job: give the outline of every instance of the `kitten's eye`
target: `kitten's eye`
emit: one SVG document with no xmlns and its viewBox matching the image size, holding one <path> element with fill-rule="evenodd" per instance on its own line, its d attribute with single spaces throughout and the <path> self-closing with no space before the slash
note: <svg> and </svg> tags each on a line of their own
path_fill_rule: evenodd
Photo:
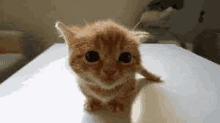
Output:
<svg viewBox="0 0 220 123">
<path fill-rule="evenodd" d="M 124 63 L 129 63 L 131 60 L 131 54 L 128 52 L 124 52 L 120 54 L 118 61 L 119 63 L 123 62 Z"/>
<path fill-rule="evenodd" d="M 89 51 L 86 55 L 86 59 L 90 62 L 95 62 L 99 60 L 99 53 L 95 51 Z"/>
</svg>

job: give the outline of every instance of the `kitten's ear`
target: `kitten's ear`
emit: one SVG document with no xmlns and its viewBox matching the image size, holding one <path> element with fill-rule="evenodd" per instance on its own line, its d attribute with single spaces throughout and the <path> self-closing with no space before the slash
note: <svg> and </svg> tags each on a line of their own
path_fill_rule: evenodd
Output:
<svg viewBox="0 0 220 123">
<path fill-rule="evenodd" d="M 148 38 L 149 37 L 149 33 L 144 31 L 131 31 L 131 32 L 135 37 L 139 39 L 140 42 L 138 43 L 142 43 L 144 39 Z M 142 39 L 143 39 L 143 40 L 142 41 Z"/>
<path fill-rule="evenodd" d="M 148 35 L 150 33 L 143 31 L 131 31 L 131 33 L 132 33 L 136 36 L 141 36 Z"/>
<path fill-rule="evenodd" d="M 61 38 L 62 36 L 65 40 L 66 44 L 69 44 L 69 41 L 73 39 L 71 38 L 74 38 L 74 33 L 69 30 L 68 26 L 67 26 L 61 22 L 59 21 L 58 20 L 55 24 L 56 29 L 58 30 L 61 35 Z"/>
</svg>

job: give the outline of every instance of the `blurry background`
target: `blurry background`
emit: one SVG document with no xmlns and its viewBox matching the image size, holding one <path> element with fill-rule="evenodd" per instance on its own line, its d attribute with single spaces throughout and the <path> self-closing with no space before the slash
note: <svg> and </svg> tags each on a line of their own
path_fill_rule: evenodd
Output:
<svg viewBox="0 0 220 123">
<path fill-rule="evenodd" d="M 140 29 L 151 33 L 153 35 L 148 39 L 142 42 L 149 43 L 173 43 L 178 45 L 182 47 L 215 63 L 220 64 L 220 41 L 219 37 L 220 31 L 220 17 L 216 16 L 216 13 L 220 12 L 219 6 L 220 1 L 216 0 L 157 0 L 151 0 L 149 3 L 145 5 L 139 13 L 136 19 L 136 24 L 142 19 L 143 21 L 139 24 L 138 29 Z"/>
<path fill-rule="evenodd" d="M 126 26 L 132 29 L 144 13 L 153 11 L 157 13 L 150 15 L 159 18 L 154 20 L 157 23 L 151 24 L 146 20 L 140 24 L 136 30 L 142 30 L 152 32 L 151 39 L 146 39 L 145 43 L 173 43 L 181 46 L 214 62 L 219 63 L 219 41 L 217 37 L 218 31 L 220 28 L 220 19 L 218 16 L 218 12 L 220 12 L 220 0 L 141 0 L 66 0 L 0 0 L 0 83 L 6 79 L 56 42 L 63 42 L 63 39 L 59 38 L 56 30 L 54 26 L 55 21 L 59 20 L 68 25 L 85 25 L 83 19 L 90 23 L 100 19 L 112 18 L 117 22 Z M 173 7 L 172 11 L 162 18 L 159 15 L 164 13 L 168 7 Z"/>
</svg>

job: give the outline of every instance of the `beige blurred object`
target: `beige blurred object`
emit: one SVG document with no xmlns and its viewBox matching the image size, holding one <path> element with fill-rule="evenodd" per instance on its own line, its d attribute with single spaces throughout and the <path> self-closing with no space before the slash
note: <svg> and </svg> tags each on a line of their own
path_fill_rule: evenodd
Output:
<svg viewBox="0 0 220 123">
<path fill-rule="evenodd" d="M 7 79 L 9 77 L 15 72 L 21 68 L 25 63 L 26 65 L 26 58 L 24 57 L 22 48 L 23 40 L 22 41 L 23 32 L 19 31 L 7 30 L 0 30 L 0 83 Z"/>
<path fill-rule="evenodd" d="M 13 64 L 15 64 L 19 61 L 25 58 L 24 57 L 22 54 L 16 54 L 10 53 L 8 54 L 0 54 L 0 73 L 2 73 L 4 69 L 5 70 L 8 68 L 6 67 L 13 66 Z"/>
<path fill-rule="evenodd" d="M 0 30 L 0 53 L 22 53 L 22 48 L 21 50 L 22 44 L 22 38 L 23 32 L 19 31 L 5 30 Z"/>
<path fill-rule="evenodd" d="M 158 32 L 159 35 L 164 35 L 168 33 L 177 40 L 182 43 L 192 43 L 197 34 L 201 32 L 207 26 L 202 23 L 198 23 L 198 20 L 200 16 L 200 13 L 203 8 L 203 6 L 204 0 L 193 0 L 195 1 L 189 0 L 184 0 L 184 6 L 181 10 L 177 10 L 171 7 L 169 7 L 166 9 L 162 11 L 156 10 L 148 10 L 148 9 L 141 11 L 136 20 L 143 20 L 143 26 L 146 31 L 151 32 Z"/>
<path fill-rule="evenodd" d="M 0 84 L 9 77 L 25 65 L 28 61 L 26 59 L 23 55 L 24 54 L 18 53 L 10 53 L 6 54 L 0 54 Z"/>
<path fill-rule="evenodd" d="M 204 0 L 184 0 L 184 6 L 182 10 L 177 10 L 173 13 L 171 14 L 169 24 L 170 22 L 171 27 L 170 31 L 177 34 L 182 35 L 183 35 L 189 31 L 193 28 L 198 24 L 198 20 L 203 6 Z"/>
<path fill-rule="evenodd" d="M 178 41 L 182 43 L 192 43 L 196 36 L 206 28 L 206 25 L 203 23 L 199 23 L 198 20 L 199 19 L 201 10 L 203 10 L 204 6 L 203 8 L 204 2 L 206 0 L 193 0 L 195 1 L 189 0 L 184 0 L 184 8 L 181 10 L 177 10 L 173 13 L 170 16 L 169 24 L 167 25 L 170 25 L 169 33 L 177 38 Z"/>
<path fill-rule="evenodd" d="M 165 10 L 161 12 L 155 11 L 148 11 L 143 13 L 140 18 L 140 21 L 145 22 L 143 23 L 147 26 L 150 26 L 157 25 L 155 26 L 166 27 L 170 25 L 167 25 L 170 18 L 170 16 L 172 13 L 173 12 L 176 10 L 172 9 L 172 7 L 170 7 Z"/>
</svg>

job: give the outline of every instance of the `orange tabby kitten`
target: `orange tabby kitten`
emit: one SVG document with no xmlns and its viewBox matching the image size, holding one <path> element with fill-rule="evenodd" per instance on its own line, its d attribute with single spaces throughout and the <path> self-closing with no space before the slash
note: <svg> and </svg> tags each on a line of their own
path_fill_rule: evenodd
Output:
<svg viewBox="0 0 220 123">
<path fill-rule="evenodd" d="M 65 40 L 65 41 L 69 48 L 69 63 L 72 70 L 76 73 L 78 80 L 78 84 L 82 92 L 86 97 L 87 101 L 85 106 L 86 110 L 91 111 L 96 111 L 105 109 L 107 110 L 111 110 L 114 112 L 118 112 L 123 111 L 126 106 L 127 106 L 125 101 L 124 103 L 122 99 L 131 97 L 136 85 L 135 74 L 137 72 L 144 76 L 148 80 L 159 82 L 163 81 L 160 78 L 160 77 L 146 70 L 141 64 L 140 54 L 138 49 L 139 43 L 139 37 L 145 34 L 145 32 L 138 32 L 130 31 L 122 26 L 117 24 L 111 20 L 104 21 L 99 21 L 92 24 L 88 24 L 83 27 L 76 27 L 78 26 L 69 27 L 60 22 L 56 22 L 56 27 L 61 33 Z"/>
</svg>

